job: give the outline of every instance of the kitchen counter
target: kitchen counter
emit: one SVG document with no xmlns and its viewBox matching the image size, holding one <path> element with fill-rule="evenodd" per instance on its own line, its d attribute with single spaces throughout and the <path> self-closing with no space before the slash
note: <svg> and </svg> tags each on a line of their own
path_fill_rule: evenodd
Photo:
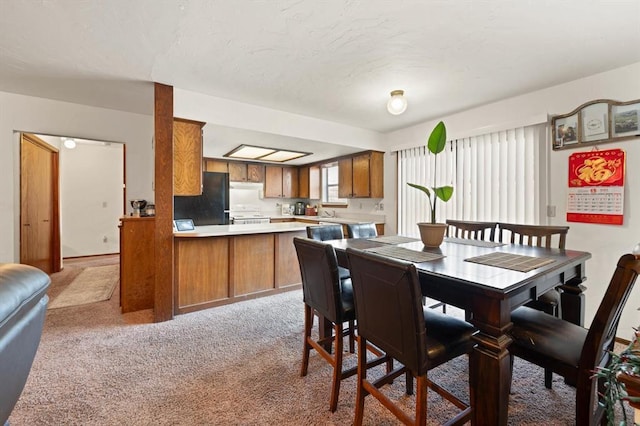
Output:
<svg viewBox="0 0 640 426">
<path fill-rule="evenodd" d="M 208 237 L 241 235 L 260 234 L 305 231 L 307 224 L 300 222 L 286 222 L 282 223 L 253 224 L 231 225 L 218 225 L 196 226 L 194 231 L 184 231 L 174 232 L 174 237 L 179 238 Z"/>
<path fill-rule="evenodd" d="M 355 219 L 340 217 L 329 217 L 317 215 L 313 216 L 300 215 L 280 216 L 271 215 L 270 218 L 273 219 L 290 219 L 295 220 L 297 219 L 331 223 L 348 224 L 367 223 L 384 224 L 384 218 L 373 220 Z"/>
</svg>

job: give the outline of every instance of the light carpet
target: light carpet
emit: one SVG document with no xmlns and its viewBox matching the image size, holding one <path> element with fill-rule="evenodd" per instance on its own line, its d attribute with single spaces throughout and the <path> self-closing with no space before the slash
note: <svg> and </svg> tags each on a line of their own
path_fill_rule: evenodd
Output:
<svg viewBox="0 0 640 426">
<path fill-rule="evenodd" d="M 168 322 L 131 324 L 129 314 L 121 315 L 116 297 L 108 302 L 48 311 L 41 343 L 25 388 L 9 420 L 12 426 L 61 425 L 352 425 L 356 390 L 355 376 L 343 381 L 336 413 L 329 412 L 331 368 L 317 353 L 312 352 L 308 376 L 300 377 L 300 362 L 302 353 L 303 311 L 302 292 L 298 290 L 182 315 Z M 575 391 L 563 383 L 560 377 L 554 376 L 553 390 L 545 389 L 542 369 L 516 358 L 509 409 L 509 425 L 573 425 Z M 464 356 L 431 371 L 428 376 L 467 400 L 468 359 Z M 454 414 L 455 409 L 433 392 L 429 392 L 428 425 L 440 425 Z M 379 426 L 400 424 L 378 403 L 367 397 L 364 424 Z M 412 409 L 415 399 L 404 395 L 404 379 L 400 378 L 387 388 L 392 395 L 401 398 L 406 409 Z M 346 363 L 353 366 L 356 356 L 347 354 Z"/>
<path fill-rule="evenodd" d="M 109 265 L 107 266 L 87 267 L 78 275 L 66 289 L 49 304 L 48 309 L 53 309 L 88 304 L 110 299 L 119 280 L 119 265 Z"/>
</svg>

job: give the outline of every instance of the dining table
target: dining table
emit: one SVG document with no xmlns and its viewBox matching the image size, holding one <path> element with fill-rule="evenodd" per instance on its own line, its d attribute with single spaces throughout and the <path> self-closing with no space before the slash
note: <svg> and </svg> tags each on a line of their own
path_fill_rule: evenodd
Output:
<svg viewBox="0 0 640 426">
<path fill-rule="evenodd" d="M 471 423 L 475 425 L 506 425 L 508 421 L 508 411 L 511 376 L 509 346 L 512 342 L 510 335 L 512 311 L 530 301 L 535 300 L 550 289 L 556 288 L 561 291 L 561 312 L 564 319 L 583 326 L 584 319 L 585 263 L 591 256 L 589 252 L 514 244 L 505 244 L 479 240 L 448 238 L 437 248 L 426 248 L 419 239 L 403 236 L 381 236 L 372 238 L 348 239 L 324 241 L 334 246 L 339 265 L 348 268 L 346 248 L 372 251 L 382 256 L 413 262 L 417 268 L 422 295 L 463 309 L 467 318 L 478 330 L 474 337 L 476 345 L 470 356 L 469 378 L 470 384 L 470 402 L 473 410 Z"/>
</svg>

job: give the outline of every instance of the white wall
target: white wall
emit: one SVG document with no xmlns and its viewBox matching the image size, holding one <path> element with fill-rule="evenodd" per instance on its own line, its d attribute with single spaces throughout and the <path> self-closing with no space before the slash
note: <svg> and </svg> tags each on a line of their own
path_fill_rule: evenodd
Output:
<svg viewBox="0 0 640 426">
<path fill-rule="evenodd" d="M 153 117 L 39 98 L 0 92 L 0 148 L 3 154 L 0 158 L 0 169 L 3 175 L 0 184 L 0 262 L 19 262 L 19 137 L 16 132 L 22 131 L 39 134 L 62 135 L 87 139 L 120 142 L 126 144 L 127 178 L 127 199 L 142 198 L 153 201 L 152 179 L 153 175 L 153 153 L 152 149 Z M 154 89 L 151 83 L 149 91 Z"/>
<path fill-rule="evenodd" d="M 118 222 L 123 213 L 123 177 L 124 146 L 118 143 L 78 142 L 75 149 L 61 148 L 60 159 L 61 244 L 63 258 L 114 253 L 119 253 L 119 239 Z"/>
<path fill-rule="evenodd" d="M 627 152 L 627 163 L 624 225 L 620 226 L 566 222 L 566 209 L 568 156 L 580 149 L 552 151 L 549 142 L 547 169 L 549 180 L 547 204 L 557 206 L 556 216 L 547 221 L 552 225 L 567 225 L 571 227 L 567 242 L 567 248 L 591 252 L 593 258 L 587 262 L 587 280 L 585 325 L 590 324 L 615 267 L 618 258 L 625 253 L 629 253 L 640 239 L 640 171 L 636 165 L 640 163 L 640 138 L 619 143 L 602 144 L 599 149 L 622 148 Z M 526 125 L 547 121 L 547 116 L 568 113 L 584 103 L 595 99 L 611 99 L 621 101 L 640 99 L 640 62 L 632 65 L 477 108 L 447 117 L 441 117 L 446 122 L 450 139 L 480 134 L 499 129 Z M 437 119 L 387 134 L 386 151 L 422 145 Z M 640 306 L 640 283 L 637 283 L 628 302 L 619 327 L 618 335 L 629 340 L 633 327 L 640 325 L 640 319 L 637 310 Z M 395 199 L 396 187 L 387 185 L 394 177 L 389 175 L 385 180 L 385 204 Z M 387 210 L 387 223 L 394 220 L 395 212 Z M 385 164 L 385 174 L 394 173 L 393 168 Z M 587 146 L 584 151 L 592 150 L 593 146 Z"/>
</svg>

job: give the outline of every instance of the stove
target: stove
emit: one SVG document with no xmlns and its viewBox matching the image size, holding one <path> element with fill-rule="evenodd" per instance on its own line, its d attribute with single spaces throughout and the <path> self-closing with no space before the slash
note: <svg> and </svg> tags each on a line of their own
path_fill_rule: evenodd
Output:
<svg viewBox="0 0 640 426">
<path fill-rule="evenodd" d="M 259 211 L 237 211 L 235 212 L 231 212 L 230 216 L 232 224 L 261 224 L 270 223 L 270 217 L 262 215 Z"/>
</svg>

